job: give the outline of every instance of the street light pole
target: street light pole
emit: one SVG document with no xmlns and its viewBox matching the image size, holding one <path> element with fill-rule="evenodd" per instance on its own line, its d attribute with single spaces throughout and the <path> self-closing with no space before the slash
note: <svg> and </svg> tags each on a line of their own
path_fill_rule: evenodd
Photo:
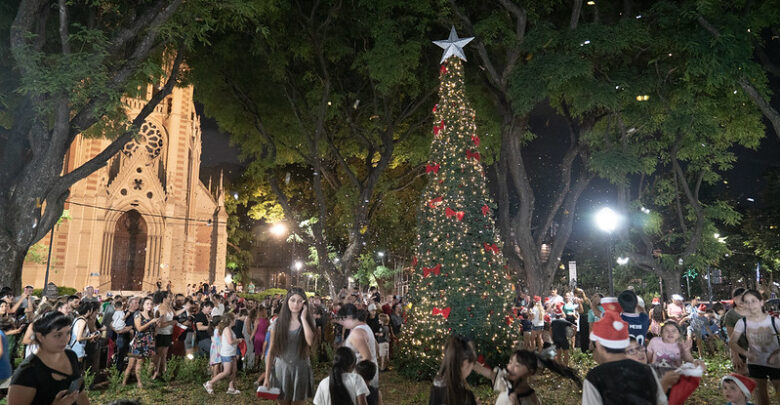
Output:
<svg viewBox="0 0 780 405">
<path fill-rule="evenodd" d="M 617 228 L 622 219 L 623 218 L 610 208 L 604 207 L 597 212 L 594 219 L 599 229 L 607 233 L 609 241 L 607 248 L 608 250 L 608 268 L 609 288 L 610 296 L 614 296 L 613 271 L 613 265 L 612 267 L 614 241 L 612 234 Z"/>
</svg>

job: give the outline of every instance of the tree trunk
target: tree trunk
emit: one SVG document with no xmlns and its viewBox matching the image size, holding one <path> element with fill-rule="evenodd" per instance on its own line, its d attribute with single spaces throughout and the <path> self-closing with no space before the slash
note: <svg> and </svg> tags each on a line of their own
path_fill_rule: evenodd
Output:
<svg viewBox="0 0 780 405">
<path fill-rule="evenodd" d="M 526 282 L 529 295 L 533 296 L 535 295 L 544 296 L 549 292 L 552 282 L 551 277 L 547 277 L 544 273 L 543 269 L 534 270 L 527 267 L 525 268 Z"/>
<path fill-rule="evenodd" d="M 684 295 L 682 292 L 683 288 L 682 287 L 680 273 L 674 270 L 658 269 L 655 273 L 663 280 L 663 290 L 666 297 L 668 301 L 672 294 L 677 294 Z"/>
<path fill-rule="evenodd" d="M 21 248 L 12 243 L 5 237 L 0 240 L 0 286 L 12 288 L 14 294 L 19 294 L 21 290 L 21 278 L 23 262 L 27 252 L 27 248 Z"/>
</svg>

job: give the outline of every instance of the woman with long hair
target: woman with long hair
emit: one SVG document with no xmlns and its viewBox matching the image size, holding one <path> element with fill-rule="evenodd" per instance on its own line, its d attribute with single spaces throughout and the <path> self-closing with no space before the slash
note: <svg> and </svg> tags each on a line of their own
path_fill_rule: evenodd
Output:
<svg viewBox="0 0 780 405">
<path fill-rule="evenodd" d="M 88 326 L 89 320 L 95 312 L 96 305 L 91 301 L 85 300 L 80 302 L 76 311 L 77 315 L 72 322 L 71 339 L 69 342 L 69 348 L 75 352 L 79 360 L 80 367 L 84 368 L 86 355 L 86 342 L 93 341 L 99 337 L 100 333 L 91 333 Z"/>
<path fill-rule="evenodd" d="M 122 386 L 126 385 L 131 373 L 135 372 L 138 388 L 143 388 L 141 377 L 141 371 L 143 364 L 143 360 L 154 354 L 154 330 L 160 318 L 152 318 L 152 298 L 146 297 L 141 304 L 141 308 L 134 317 L 134 324 L 136 333 L 131 344 L 131 352 L 129 355 L 128 365 L 125 371 Z"/>
<path fill-rule="evenodd" d="M 25 358 L 32 354 L 37 353 L 38 349 L 37 343 L 35 342 L 34 333 L 33 321 L 26 329 L 24 335 L 22 339 L 22 344 L 25 345 Z M 44 314 L 50 311 L 53 311 L 54 309 L 50 302 L 42 302 L 37 308 L 34 315 L 33 319 L 38 319 Z"/>
<path fill-rule="evenodd" d="M 246 352 L 244 356 L 246 364 L 245 366 L 247 370 L 252 370 L 255 366 L 254 334 L 256 325 L 257 315 L 257 311 L 256 307 L 247 305 L 248 312 L 242 330 L 242 336 L 246 343 Z"/>
<path fill-rule="evenodd" d="M 157 306 L 155 317 L 160 319 L 156 327 L 155 344 L 155 353 L 152 360 L 154 372 L 151 380 L 156 380 L 166 369 L 168 351 L 173 342 L 172 341 L 173 328 L 176 322 L 174 319 L 175 312 L 171 304 L 171 295 L 166 291 L 157 291 L 153 297 L 153 304 Z"/>
<path fill-rule="evenodd" d="M 449 337 L 446 344 L 442 364 L 433 382 L 429 401 L 429 405 L 476 405 L 477 401 L 466 380 L 475 365 L 477 357 L 470 341 L 462 336 L 455 335 Z"/>
<path fill-rule="evenodd" d="M 765 311 L 763 297 L 759 291 L 751 289 L 746 291 L 742 296 L 743 309 L 747 311 L 747 315 L 737 322 L 730 338 L 730 349 L 740 355 L 745 356 L 748 370 L 748 376 L 758 383 L 754 393 L 757 405 L 769 405 L 769 397 L 767 380 L 771 380 L 776 392 L 780 392 L 780 338 L 778 334 L 780 330 L 780 322 Z M 743 349 L 738 343 L 739 338 L 743 335 L 747 336 L 748 350 Z M 735 364 L 736 369 L 741 365 Z M 738 361 L 742 360 L 737 356 Z"/>
<path fill-rule="evenodd" d="M 7 403 L 17 405 L 46 404 L 69 404 L 88 405 L 89 401 L 84 386 L 84 382 L 78 383 L 82 375 L 76 354 L 67 348 L 71 334 L 71 319 L 58 311 L 49 311 L 35 321 L 32 326 L 36 341 L 39 347 L 37 353 L 27 357 L 20 365 L 13 376 L 8 394 Z M 74 390 L 69 389 L 74 383 L 79 386 Z"/>
<path fill-rule="evenodd" d="M 282 302 L 278 317 L 271 327 L 271 332 L 268 357 L 265 370 L 265 385 L 270 388 L 275 387 L 280 389 L 280 395 L 277 402 L 281 405 L 303 404 L 306 399 L 311 398 L 314 392 L 313 385 L 314 379 L 310 361 L 310 349 L 315 344 L 317 336 L 313 316 L 309 311 L 305 291 L 298 287 L 292 287 Z"/>
<path fill-rule="evenodd" d="M 369 391 L 365 381 L 357 374 L 353 372 L 357 363 L 355 354 L 349 348 L 341 347 L 336 350 L 330 375 L 321 381 L 314 398 L 314 405 L 339 405 L 343 404 L 366 405 Z"/>
</svg>

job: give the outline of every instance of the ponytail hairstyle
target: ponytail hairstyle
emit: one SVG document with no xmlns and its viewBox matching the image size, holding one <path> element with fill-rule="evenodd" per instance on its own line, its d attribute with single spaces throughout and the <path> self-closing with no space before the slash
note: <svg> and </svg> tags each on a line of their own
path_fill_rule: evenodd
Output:
<svg viewBox="0 0 780 405">
<path fill-rule="evenodd" d="M 535 352 L 526 350 L 516 350 L 513 354 L 517 362 L 525 366 L 531 375 L 535 374 L 541 369 L 547 369 L 563 377 L 571 380 L 576 384 L 578 388 L 582 388 L 582 381 L 576 370 L 558 363 L 552 359 Z M 513 389 L 516 389 L 517 384 L 513 384 Z"/>
<path fill-rule="evenodd" d="M 232 313 L 226 313 L 226 314 L 222 316 L 218 325 L 219 336 L 220 335 L 221 336 L 225 328 L 229 328 L 235 319 L 235 315 Z"/>
<path fill-rule="evenodd" d="M 332 404 L 352 404 L 353 400 L 350 395 L 343 381 L 342 376 L 345 373 L 351 372 L 354 368 L 357 360 L 355 354 L 351 349 L 342 346 L 336 350 L 330 375 L 329 386 L 329 390 Z"/>
<path fill-rule="evenodd" d="M 464 361 L 475 362 L 477 357 L 470 340 L 460 335 L 453 335 L 448 338 L 445 348 L 444 357 L 441 366 L 435 379 L 442 382 L 446 385 L 446 403 L 450 405 L 456 405 L 464 402 L 467 397 L 467 389 L 464 383 L 466 376 L 461 375 L 461 368 Z"/>
</svg>

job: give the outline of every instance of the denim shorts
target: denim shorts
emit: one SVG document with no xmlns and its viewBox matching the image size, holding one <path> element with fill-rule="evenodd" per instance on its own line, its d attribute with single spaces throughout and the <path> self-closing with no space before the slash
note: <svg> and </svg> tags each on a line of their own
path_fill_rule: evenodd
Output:
<svg viewBox="0 0 780 405">
<path fill-rule="evenodd" d="M 219 356 L 221 357 L 221 361 L 222 363 L 226 363 L 234 361 L 235 357 L 236 356 Z"/>
</svg>

